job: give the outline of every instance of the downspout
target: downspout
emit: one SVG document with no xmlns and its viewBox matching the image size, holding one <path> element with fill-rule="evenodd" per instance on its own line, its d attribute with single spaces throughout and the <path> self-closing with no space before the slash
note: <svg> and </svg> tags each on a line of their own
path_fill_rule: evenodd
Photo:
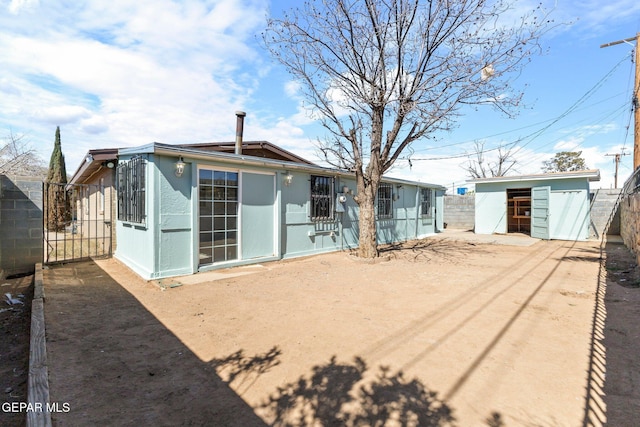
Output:
<svg viewBox="0 0 640 427">
<path fill-rule="evenodd" d="M 241 155 L 242 153 L 243 127 L 244 123 L 244 118 L 246 115 L 246 113 L 242 111 L 236 111 L 235 113 L 237 117 L 236 135 L 235 150 L 235 155 Z"/>
</svg>

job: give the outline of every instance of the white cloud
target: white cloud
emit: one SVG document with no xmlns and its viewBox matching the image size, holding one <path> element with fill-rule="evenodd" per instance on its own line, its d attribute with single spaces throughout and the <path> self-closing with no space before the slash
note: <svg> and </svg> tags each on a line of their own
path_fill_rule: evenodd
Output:
<svg viewBox="0 0 640 427">
<path fill-rule="evenodd" d="M 2 92 L 8 95 L 19 95 L 20 91 L 12 82 L 5 78 L 1 78 L 3 79 L 0 79 L 0 92 Z"/>
<path fill-rule="evenodd" d="M 32 115 L 35 119 L 55 125 L 60 125 L 77 122 L 81 119 L 88 118 L 91 114 L 86 108 L 72 105 L 63 105 L 61 106 L 54 106 L 36 110 Z"/>
<path fill-rule="evenodd" d="M 103 117 L 97 116 L 90 116 L 92 117 L 80 121 L 80 129 L 84 132 L 88 134 L 99 134 L 107 132 L 109 128 L 107 121 Z"/>
<path fill-rule="evenodd" d="M 551 17 L 558 26 L 554 33 L 570 31 L 583 40 L 597 38 L 604 32 L 610 31 L 614 27 L 621 27 L 627 23 L 637 23 L 637 17 L 640 12 L 640 3 L 634 0 L 612 0 L 605 2 L 597 0 L 578 1 L 574 0 L 570 1 L 545 0 L 543 3 L 549 7 L 554 7 Z M 633 34 L 621 34 L 620 38 L 633 37 Z"/>
<path fill-rule="evenodd" d="M 14 0 L 10 5 L 16 12 L 30 9 L 30 16 L 7 17 L 0 15 L 0 55 L 3 59 L 3 74 L 0 84 L 3 101 L 0 105 L 0 128 L 32 135 L 43 157 L 48 157 L 55 125 L 60 124 L 64 140 L 72 142 L 65 152 L 68 164 L 80 161 L 86 149 L 107 146 L 128 146 L 157 141 L 170 143 L 233 140 L 235 122 L 234 111 L 251 105 L 253 92 L 266 72 L 261 53 L 256 48 L 255 36 L 265 23 L 266 0 L 173 1 L 157 0 L 126 1 L 122 0 L 70 3 L 53 0 L 46 2 Z"/>
<path fill-rule="evenodd" d="M 295 99 L 299 99 L 300 95 L 301 86 L 300 82 L 292 80 L 291 80 L 287 82 L 286 81 L 284 88 L 285 94 L 290 97 Z"/>
<path fill-rule="evenodd" d="M 585 138 L 581 136 L 570 136 L 569 138 L 561 140 L 554 145 L 554 150 L 559 151 L 574 151 L 579 150 L 580 145 L 584 142 Z"/>
<path fill-rule="evenodd" d="M 24 10 L 28 11 L 38 6 L 40 0 L 11 0 L 11 1 L 8 7 L 9 12 L 15 15 L 19 13 Z"/>
<path fill-rule="evenodd" d="M 603 27 L 610 26 L 612 23 L 629 20 L 637 20 L 637 17 L 640 12 L 640 4 L 634 0 L 615 0 L 604 2 L 597 0 L 588 0 L 590 1 L 576 2 L 573 6 L 577 5 L 581 15 L 581 21 L 592 27 Z M 634 35 L 630 33 L 629 37 Z"/>
</svg>

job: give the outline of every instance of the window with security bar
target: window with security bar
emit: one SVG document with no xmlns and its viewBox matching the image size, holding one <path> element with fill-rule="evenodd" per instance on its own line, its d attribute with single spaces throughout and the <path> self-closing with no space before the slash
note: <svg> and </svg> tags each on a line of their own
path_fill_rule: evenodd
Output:
<svg viewBox="0 0 640 427">
<path fill-rule="evenodd" d="M 381 183 L 378 188 L 377 195 L 377 207 L 376 211 L 378 219 L 388 219 L 393 217 L 392 209 L 393 199 L 392 187 L 391 184 L 385 183 Z"/>
<path fill-rule="evenodd" d="M 119 164 L 117 168 L 117 187 L 118 209 L 118 219 L 122 221 L 144 224 L 146 216 L 145 209 L 146 178 L 145 171 L 146 161 L 140 157 L 135 157 L 130 160 Z"/>
<path fill-rule="evenodd" d="M 334 211 L 333 207 L 334 199 L 334 177 L 319 176 L 311 175 L 311 204 L 310 215 L 312 220 L 330 220 L 334 218 Z"/>
<path fill-rule="evenodd" d="M 421 200 L 421 216 L 424 218 L 432 218 L 432 190 L 429 188 L 420 188 Z"/>
</svg>

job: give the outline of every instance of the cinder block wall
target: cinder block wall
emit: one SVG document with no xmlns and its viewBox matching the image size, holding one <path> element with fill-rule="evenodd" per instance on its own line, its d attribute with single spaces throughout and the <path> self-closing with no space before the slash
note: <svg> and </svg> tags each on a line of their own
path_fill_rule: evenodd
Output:
<svg viewBox="0 0 640 427">
<path fill-rule="evenodd" d="M 16 274 L 33 273 L 36 264 L 43 261 L 43 217 L 42 208 L 43 204 L 42 183 L 40 178 L 10 176 L 0 175 L 0 279 Z"/>
<path fill-rule="evenodd" d="M 620 213 L 621 217 L 620 228 L 621 236 L 626 246 L 638 256 L 640 247 L 640 193 L 636 193 L 628 196 L 622 200 L 620 207 Z"/>
<path fill-rule="evenodd" d="M 465 195 L 444 195 L 444 221 L 447 225 L 448 228 L 467 229 L 472 230 L 475 225 L 475 194 L 467 194 Z"/>
</svg>

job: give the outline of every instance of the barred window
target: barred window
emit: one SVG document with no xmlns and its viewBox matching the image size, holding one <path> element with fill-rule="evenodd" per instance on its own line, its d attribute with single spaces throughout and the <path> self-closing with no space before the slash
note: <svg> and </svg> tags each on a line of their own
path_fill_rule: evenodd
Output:
<svg viewBox="0 0 640 427">
<path fill-rule="evenodd" d="M 146 216 L 145 213 L 145 192 L 146 188 L 145 171 L 145 160 L 138 156 L 126 162 L 120 163 L 117 168 L 117 187 L 118 209 L 118 219 L 122 221 L 144 224 Z"/>
<path fill-rule="evenodd" d="M 392 208 L 393 197 L 391 184 L 385 183 L 381 183 L 378 188 L 377 195 L 377 217 L 380 219 L 388 219 L 393 217 Z"/>
<path fill-rule="evenodd" d="M 420 188 L 421 200 L 421 216 L 424 218 L 432 218 L 432 190 L 429 188 Z"/>
<path fill-rule="evenodd" d="M 310 215 L 312 220 L 326 220 L 334 218 L 333 200 L 334 196 L 334 177 L 319 176 L 311 175 L 311 210 Z"/>
</svg>

